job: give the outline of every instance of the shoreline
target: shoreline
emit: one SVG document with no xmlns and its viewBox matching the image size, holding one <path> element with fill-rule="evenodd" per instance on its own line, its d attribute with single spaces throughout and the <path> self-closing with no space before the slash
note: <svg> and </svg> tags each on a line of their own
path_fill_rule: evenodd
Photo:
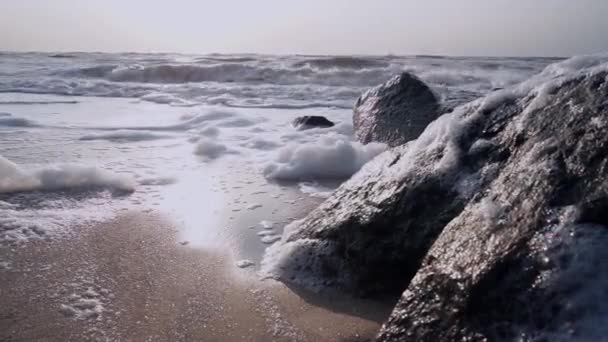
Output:
<svg viewBox="0 0 608 342">
<path fill-rule="evenodd" d="M 0 305 L 5 311 L 0 322 L 0 340 L 17 341 L 43 340 L 48 341 L 332 341 L 361 341 L 371 339 L 390 312 L 389 305 L 343 297 L 302 296 L 281 283 L 270 280 L 261 281 L 249 271 L 236 268 L 230 256 L 178 244 L 176 227 L 165 218 L 149 213 L 129 212 L 107 222 L 81 229 L 71 238 L 47 241 L 33 241 L 23 246 L 0 248 L 5 260 L 12 260 L 9 268 L 0 271 L 1 292 Z"/>
</svg>

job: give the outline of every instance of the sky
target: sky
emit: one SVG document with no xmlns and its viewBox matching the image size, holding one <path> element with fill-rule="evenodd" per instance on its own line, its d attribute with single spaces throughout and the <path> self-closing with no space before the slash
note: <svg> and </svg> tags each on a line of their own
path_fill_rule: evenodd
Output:
<svg viewBox="0 0 608 342">
<path fill-rule="evenodd" d="M 425 54 L 479 56 L 568 56 L 608 51 L 608 0 L 300 0 L 67 0 L 0 0 L 0 51 L 97 51 L 120 52 L 242 53 L 309 54 Z"/>
</svg>

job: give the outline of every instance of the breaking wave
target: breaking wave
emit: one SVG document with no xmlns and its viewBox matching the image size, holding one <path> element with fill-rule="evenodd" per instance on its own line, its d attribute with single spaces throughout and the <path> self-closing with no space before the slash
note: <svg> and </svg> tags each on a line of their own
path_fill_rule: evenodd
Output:
<svg viewBox="0 0 608 342">
<path fill-rule="evenodd" d="M 320 70 L 310 66 L 323 62 L 314 60 L 303 62 L 296 67 L 280 66 L 261 66 L 242 63 L 227 63 L 207 65 L 195 64 L 171 64 L 149 65 L 134 64 L 126 66 L 104 65 L 66 71 L 63 76 L 76 77 L 99 78 L 114 82 L 158 83 L 175 84 L 204 82 L 233 83 L 276 84 L 286 85 L 311 84 L 334 86 L 370 86 L 382 82 L 386 77 L 386 71 L 378 68 L 361 68 L 357 71 L 353 65 L 346 67 L 332 69 L 327 66 Z"/>
<path fill-rule="evenodd" d="M 306 60 L 293 64 L 296 66 L 309 66 L 322 69 L 333 68 L 360 69 L 367 68 L 389 67 L 389 63 L 385 61 L 371 58 L 366 58 L 343 56 L 335 56 L 337 57 L 315 58 Z"/>
</svg>

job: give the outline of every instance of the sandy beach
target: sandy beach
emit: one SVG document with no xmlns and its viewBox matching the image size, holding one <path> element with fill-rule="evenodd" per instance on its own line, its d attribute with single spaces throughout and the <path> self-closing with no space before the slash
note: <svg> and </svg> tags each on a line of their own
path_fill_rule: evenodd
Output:
<svg viewBox="0 0 608 342">
<path fill-rule="evenodd" d="M 166 220 L 156 215 L 132 212 L 108 222 L 80 229 L 78 238 L 54 241 L 38 241 L 24 246 L 2 247 L 3 260 L 12 260 L 0 272 L 0 307 L 4 308 L 0 322 L 0 341 L 337 341 L 367 341 L 375 334 L 381 321 L 387 317 L 391 305 L 351 299 L 334 295 L 317 296 L 294 291 L 277 282 L 259 280 L 253 269 L 238 269 L 230 257 L 180 244 L 176 236 L 177 230 Z"/>
</svg>

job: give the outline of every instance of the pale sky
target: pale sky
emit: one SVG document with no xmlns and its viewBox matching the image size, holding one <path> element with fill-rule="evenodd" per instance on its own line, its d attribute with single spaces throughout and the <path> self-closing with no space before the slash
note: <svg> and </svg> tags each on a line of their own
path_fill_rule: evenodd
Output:
<svg viewBox="0 0 608 342">
<path fill-rule="evenodd" d="M 608 51 L 608 0 L 298 0 L 65 0 L 0 0 L 0 51 L 73 51 L 223 53 L 244 52 L 291 54 L 431 54 L 481 56 L 565 56 Z"/>
</svg>

